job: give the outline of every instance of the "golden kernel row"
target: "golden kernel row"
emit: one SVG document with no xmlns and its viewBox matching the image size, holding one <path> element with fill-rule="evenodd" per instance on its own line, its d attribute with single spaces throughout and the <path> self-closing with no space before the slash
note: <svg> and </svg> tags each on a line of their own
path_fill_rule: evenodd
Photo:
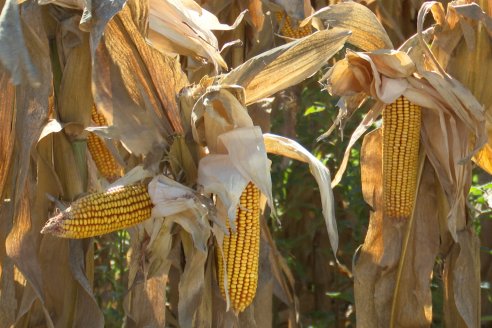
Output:
<svg viewBox="0 0 492 328">
<path fill-rule="evenodd" d="M 387 217 L 399 219 L 408 218 L 411 214 L 413 207 L 417 183 L 418 159 L 420 139 L 421 113 L 421 108 L 410 102 L 402 96 L 393 103 L 385 107 L 383 111 L 383 186 L 384 212 Z"/>
</svg>

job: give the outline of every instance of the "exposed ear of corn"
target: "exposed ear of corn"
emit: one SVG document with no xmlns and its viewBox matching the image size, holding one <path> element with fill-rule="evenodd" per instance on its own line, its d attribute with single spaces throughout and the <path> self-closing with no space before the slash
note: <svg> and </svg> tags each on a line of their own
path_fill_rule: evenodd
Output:
<svg viewBox="0 0 492 328">
<path fill-rule="evenodd" d="M 290 38 L 296 39 L 304 37 L 310 35 L 312 31 L 311 25 L 307 25 L 303 27 L 299 27 L 299 22 L 289 16 L 283 12 L 275 12 L 275 16 L 280 27 L 280 33 L 284 36 Z"/>
<path fill-rule="evenodd" d="M 421 108 L 401 96 L 393 103 L 387 106 L 383 110 L 383 184 L 384 212 L 387 217 L 398 219 L 409 218 L 414 204 L 417 185 L 418 163 L 420 138 L 421 116 Z"/>
<path fill-rule="evenodd" d="M 87 145 L 89 150 L 98 170 L 102 176 L 111 182 L 117 179 L 122 176 L 123 170 L 109 150 L 103 140 L 98 136 L 93 133 L 89 133 L 87 140 Z M 97 107 L 93 106 L 92 111 L 92 121 L 98 126 L 103 126 L 107 125 L 107 122 L 103 115 L 97 112 L 96 108 Z"/>
<path fill-rule="evenodd" d="M 72 203 L 71 206 L 54 217 L 47 222 L 41 233 L 49 233 L 59 237 L 76 239 L 91 237 L 108 233 L 135 225 L 151 217 L 152 204 L 146 187 L 142 184 L 120 186 L 112 188 L 104 192 L 93 193 L 83 197 Z"/>
<path fill-rule="evenodd" d="M 223 247 L 223 254 L 227 260 L 227 266 L 225 271 L 222 256 L 218 250 L 217 257 L 218 280 L 221 293 L 225 297 L 225 272 L 227 275 L 227 284 L 232 308 L 237 313 L 244 311 L 252 302 L 256 293 L 258 278 L 259 252 L 260 240 L 260 210 L 259 206 L 260 194 L 259 189 L 250 182 L 241 195 L 240 202 L 236 214 L 236 225 L 237 229 L 236 234 L 231 230 L 227 219 L 227 227 L 229 232 L 229 236 L 224 236 Z"/>
</svg>

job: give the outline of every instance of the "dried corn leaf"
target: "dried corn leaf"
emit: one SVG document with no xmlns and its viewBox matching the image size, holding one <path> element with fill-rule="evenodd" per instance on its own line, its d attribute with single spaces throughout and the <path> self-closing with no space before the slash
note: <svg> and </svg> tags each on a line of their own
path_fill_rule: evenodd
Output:
<svg viewBox="0 0 492 328">
<path fill-rule="evenodd" d="M 10 73 L 13 84 L 17 85 L 23 83 L 38 86 L 45 82 L 43 72 L 43 68 L 38 66 L 36 62 L 32 57 L 33 52 L 36 56 L 45 57 L 48 55 L 47 47 L 41 40 L 36 38 L 34 32 L 36 28 L 42 28 L 42 24 L 37 27 L 33 24 L 26 30 L 23 29 L 23 20 L 27 15 L 20 16 L 20 8 L 17 0 L 7 0 L 2 9 L 0 16 L 0 43 L 9 46 L 0 48 L 0 62 Z M 20 7 L 33 7 L 33 4 L 25 4 Z"/>
<path fill-rule="evenodd" d="M 183 173 L 185 177 L 186 184 L 190 186 L 196 182 L 197 174 L 197 167 L 191 153 L 188 145 L 183 137 L 178 136 L 174 140 L 169 151 L 169 160 L 171 165 L 172 171 L 179 176 L 179 173 Z"/>
<path fill-rule="evenodd" d="M 61 121 L 66 123 L 75 122 L 84 126 L 90 125 L 91 111 L 93 103 L 91 88 L 91 56 L 89 46 L 89 36 L 85 34 L 79 44 L 70 49 L 65 49 L 67 53 L 66 61 L 63 70 L 59 93 L 57 96 L 58 103 L 57 112 Z M 63 26 L 61 33 L 68 33 Z"/>
<path fill-rule="evenodd" d="M 455 4 L 451 5 L 447 12 L 446 21 L 443 21 L 443 30 L 436 33 L 432 49 L 441 63 L 451 75 L 467 86 L 477 99 L 485 108 L 486 127 L 489 135 L 488 141 L 489 145 L 492 143 L 492 121 L 490 117 L 492 112 L 492 94 L 487 86 L 492 80 L 492 49 L 490 39 L 492 18 L 486 15 L 476 3 L 470 4 Z M 455 20 L 464 21 L 466 16 L 472 28 L 471 33 L 475 41 L 472 49 L 463 41 L 464 35 L 464 31 L 457 27 L 452 29 L 452 25 Z M 476 155 L 475 160 L 481 167 L 490 172 L 490 165 L 486 165 L 492 158 L 487 146 L 481 152 Z M 449 45 L 438 41 L 447 37 L 457 41 Z M 470 70 L 469 67 L 478 67 L 482 68 L 478 70 Z"/>
<path fill-rule="evenodd" d="M 95 103 L 108 120 L 109 124 L 113 124 L 114 135 L 119 137 L 129 149 L 136 154 L 147 154 L 155 144 L 163 144 L 163 137 L 176 132 L 183 132 L 175 95 L 187 82 L 185 76 L 176 60 L 164 56 L 149 46 L 133 21 L 129 7 L 126 7 L 109 23 L 105 32 L 104 40 L 97 49 L 94 60 L 93 76 L 94 96 Z"/>
<path fill-rule="evenodd" d="M 0 112 L 0 120 L 4 125 L 0 132 L 0 161 L 2 164 L 2 169 L 0 169 L 0 195 L 4 195 L 4 187 L 7 180 L 9 170 L 8 168 L 10 164 L 14 148 L 15 126 L 14 124 L 15 120 L 15 87 L 10 83 L 6 72 L 0 69 L 0 90 L 2 90 L 2 96 L 0 99 L 0 108 L 3 108 Z"/>
<path fill-rule="evenodd" d="M 294 41 L 282 46 L 278 47 L 252 58 L 223 77 L 219 83 L 223 85 L 239 85 L 244 87 L 246 95 L 246 104 L 250 104 L 300 82 L 317 72 L 325 63 L 343 47 L 350 34 L 347 30 L 336 28 L 317 32 L 305 38 Z"/>
<path fill-rule="evenodd" d="M 0 208 L 0 216 L 3 222 L 0 236 L 2 244 L 6 246 L 0 250 L 0 262 L 5 258 L 5 251 L 37 293 L 23 304 L 18 298 L 18 309 L 25 304 L 30 305 L 37 296 L 43 306 L 45 301 L 37 269 L 36 246 L 28 235 L 30 225 L 36 225 L 29 216 L 29 202 L 32 195 L 28 192 L 33 190 L 29 177 L 31 160 L 31 151 L 41 132 L 43 123 L 47 120 L 48 112 L 48 98 L 50 94 L 51 77 L 48 46 L 46 36 L 41 23 L 41 15 L 38 5 L 31 3 L 25 3 L 22 7 L 22 16 L 17 12 L 18 6 L 8 1 L 3 8 L 2 16 L 10 10 L 15 10 L 2 17 L 2 24 L 7 22 L 12 25 L 3 25 L 1 33 L 11 33 L 15 36 L 15 29 L 22 30 L 22 35 L 18 35 L 19 39 L 11 40 L 12 48 L 6 47 L 8 51 L 17 50 L 17 58 L 9 63 L 3 61 L 3 65 L 14 65 L 2 67 L 1 73 L 5 79 L 5 68 L 13 73 L 12 80 L 22 84 L 15 89 L 15 97 L 12 89 L 7 86 L 2 95 L 3 105 L 11 105 L 1 110 L 7 116 L 5 122 L 12 122 L 4 132 L 7 139 L 16 140 L 13 149 L 6 144 L 2 151 L 11 154 L 3 158 L 7 161 L 2 163 L 2 180 L 7 175 L 12 178 L 2 181 L 1 189 L 1 199 L 10 198 L 9 202 L 2 201 Z M 50 324 L 48 312 L 44 306 L 38 307 L 46 316 L 46 322 Z M 32 80 L 33 76 L 26 71 L 35 70 L 36 81 Z M 0 36 L 1 42 L 8 42 L 3 34 Z M 24 60 L 33 53 L 37 54 L 25 62 Z M 39 88 L 34 88 L 31 84 L 38 84 Z M 10 232 L 11 238 L 4 240 Z M 4 278 L 8 278 L 7 270 Z M 9 263 L 5 263 L 7 269 Z"/>
<path fill-rule="evenodd" d="M 184 253 L 186 259 L 186 263 L 183 274 L 181 276 L 179 284 L 179 293 L 180 297 L 178 303 L 179 322 L 181 327 L 197 327 L 195 317 L 201 302 L 205 279 L 205 265 L 208 252 L 203 250 L 199 249 L 198 245 L 192 243 L 192 240 L 188 234 L 181 233 Z M 203 237 L 209 237 L 209 231 L 203 231 Z"/>
<path fill-rule="evenodd" d="M 222 153 L 226 150 L 219 142 L 218 137 L 222 134 L 234 128 L 252 127 L 253 123 L 244 104 L 244 89 L 237 86 L 212 86 L 205 90 L 205 93 L 200 97 L 199 101 L 195 103 L 191 117 L 193 137 L 198 144 L 207 147 L 211 153 Z"/>
<path fill-rule="evenodd" d="M 443 307 L 445 322 L 446 326 L 459 327 L 480 327 L 480 258 L 480 243 L 479 239 L 476 235 L 469 227 L 458 233 L 458 242 L 451 248 L 448 259 L 445 263 L 444 274 L 444 283 L 446 291 Z"/>
<path fill-rule="evenodd" d="M 338 234 L 335 217 L 334 200 L 333 193 L 331 187 L 331 178 L 329 170 L 321 162 L 302 146 L 296 142 L 287 138 L 271 134 L 264 134 L 264 139 L 265 147 L 267 152 L 295 159 L 309 164 L 311 174 L 314 176 L 320 190 L 323 214 L 325 221 L 331 246 L 336 258 L 338 248 Z"/>
<path fill-rule="evenodd" d="M 202 8 L 193 1 L 188 1 L 184 2 L 175 0 L 150 0 L 149 32 L 148 36 L 154 47 L 168 54 L 177 53 L 183 55 L 191 56 L 208 60 L 212 62 L 217 71 L 219 67 L 227 68 L 227 65 L 221 56 L 219 50 L 218 42 L 211 30 L 230 30 L 235 28 L 241 22 L 244 12 L 240 14 L 232 26 L 220 23 L 215 15 Z"/>
<path fill-rule="evenodd" d="M 372 51 L 380 49 L 393 49 L 392 43 L 383 27 L 374 14 L 365 6 L 356 2 L 344 2 L 331 6 L 325 7 L 314 13 L 311 17 L 316 17 L 325 21 L 330 27 L 336 27 L 351 31 L 352 33 L 347 42 L 350 43 L 364 51 Z"/>
<path fill-rule="evenodd" d="M 215 193 L 227 208 L 228 216 L 231 221 L 231 226 L 234 227 L 234 222 L 236 215 L 236 209 L 241 195 L 248 182 L 253 182 L 269 200 L 269 204 L 273 209 L 273 203 L 271 187 L 271 179 L 269 169 L 269 161 L 266 156 L 266 152 L 263 143 L 263 137 L 259 127 L 252 127 L 248 128 L 240 128 L 221 134 L 218 139 L 224 146 L 226 150 L 226 154 L 210 154 L 200 160 L 199 164 L 197 181 L 203 186 L 205 193 Z"/>
<path fill-rule="evenodd" d="M 125 311 L 127 315 L 125 318 L 125 328 L 135 327 L 166 327 L 166 321 L 165 312 L 166 306 L 166 287 L 168 280 L 167 272 L 149 278 L 145 280 L 145 283 L 141 282 L 131 288 L 131 297 L 125 298 Z"/>
<path fill-rule="evenodd" d="M 152 216 L 156 218 L 166 217 L 166 225 L 177 224 L 183 229 L 181 233 L 186 261 L 186 265 L 179 284 L 179 293 L 180 297 L 178 305 L 179 317 L 180 325 L 184 327 L 192 327 L 195 315 L 201 300 L 201 294 L 204 287 L 204 267 L 207 257 L 207 241 L 211 233 L 206 215 L 208 211 L 207 207 L 203 205 L 192 190 L 164 176 L 157 176 L 149 185 L 149 193 L 155 206 L 152 211 Z"/>
</svg>

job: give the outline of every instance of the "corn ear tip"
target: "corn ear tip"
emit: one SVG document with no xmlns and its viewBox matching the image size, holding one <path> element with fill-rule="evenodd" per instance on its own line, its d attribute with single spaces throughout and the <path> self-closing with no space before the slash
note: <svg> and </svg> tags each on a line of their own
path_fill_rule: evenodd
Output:
<svg viewBox="0 0 492 328">
<path fill-rule="evenodd" d="M 66 213 L 67 212 L 63 211 L 48 219 L 44 226 L 41 230 L 40 234 L 51 234 L 57 236 L 62 237 L 64 233 L 64 230 L 62 226 L 62 223 L 67 217 Z"/>
</svg>

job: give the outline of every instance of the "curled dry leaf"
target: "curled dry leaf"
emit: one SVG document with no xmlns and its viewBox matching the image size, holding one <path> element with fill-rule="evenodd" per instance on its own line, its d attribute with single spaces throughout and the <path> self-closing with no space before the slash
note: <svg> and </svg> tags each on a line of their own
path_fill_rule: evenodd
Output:
<svg viewBox="0 0 492 328">
<path fill-rule="evenodd" d="M 335 216 L 334 196 L 331 187 L 331 176 L 327 167 L 308 151 L 298 143 L 290 139 L 272 134 L 264 134 L 264 139 L 265 147 L 267 152 L 301 161 L 309 164 L 310 170 L 317 182 L 320 190 L 323 214 L 327 228 L 331 246 L 336 258 L 338 247 L 338 234 Z"/>
<path fill-rule="evenodd" d="M 269 169 L 269 161 L 266 154 L 260 127 L 251 127 L 249 128 L 238 128 L 222 134 L 218 137 L 219 141 L 223 144 L 226 150 L 226 154 L 209 154 L 200 161 L 198 173 L 198 182 L 202 185 L 206 193 L 210 193 L 217 194 L 227 209 L 228 216 L 232 224 L 235 218 L 239 199 L 244 189 L 250 181 L 254 183 L 268 199 L 269 204 L 273 209 L 273 203 L 271 179 Z"/>
<path fill-rule="evenodd" d="M 491 165 L 492 155 L 490 148 L 492 141 L 492 122 L 490 114 L 492 110 L 492 94 L 488 87 L 492 81 L 492 50 L 490 38 L 492 31 L 492 18 L 485 13 L 476 3 L 465 3 L 461 1 L 450 3 L 447 11 L 439 15 L 432 11 L 434 20 L 440 24 L 440 28 L 435 33 L 431 48 L 435 56 L 448 73 L 463 83 L 485 108 L 486 127 L 488 135 L 488 144 L 474 157 L 474 161 L 485 170 L 490 173 L 492 169 Z M 465 23 L 470 28 L 465 31 L 462 27 Z M 480 69 L 470 69 L 470 67 L 480 67 Z M 466 41 L 473 38 L 473 42 Z"/>
<path fill-rule="evenodd" d="M 178 305 L 180 315 L 179 320 L 182 327 L 192 327 L 195 314 L 199 307 L 205 280 L 205 274 L 204 265 L 206 261 L 208 252 L 207 244 L 211 231 L 207 215 L 209 211 L 206 205 L 202 203 L 200 199 L 193 190 L 180 184 L 162 175 L 154 178 L 149 185 L 149 193 L 154 205 L 152 212 L 153 218 L 165 218 L 165 231 L 159 233 L 160 238 L 151 239 L 151 247 L 155 250 L 164 249 L 170 252 L 170 227 L 174 224 L 178 224 L 183 230 L 181 234 L 186 260 L 184 271 L 180 279 L 179 288 L 180 299 Z M 164 268 L 169 269 L 168 262 Z M 166 260 L 161 258 L 161 262 Z"/>
<path fill-rule="evenodd" d="M 232 26 L 220 23 L 215 15 L 202 8 L 195 1 L 161 0 L 150 0 L 149 33 L 148 37 L 154 47 L 166 53 L 186 55 L 207 60 L 212 62 L 217 70 L 219 66 L 223 68 L 227 68 L 227 64 L 221 56 L 218 46 L 218 40 L 212 32 L 212 30 L 230 30 L 235 28 L 241 21 L 245 13 L 244 11 L 239 15 Z"/>
<path fill-rule="evenodd" d="M 271 190 L 271 180 L 269 170 L 269 164 L 264 147 L 261 129 L 254 126 L 244 104 L 244 91 L 241 87 L 218 86 L 208 87 L 203 95 L 194 106 L 192 116 L 192 129 L 195 140 L 208 148 L 210 153 L 200 160 L 198 170 L 198 183 L 202 185 L 206 193 L 217 194 L 226 207 L 231 226 L 233 226 L 240 195 L 248 183 L 252 182 L 267 196 L 269 204 L 273 209 L 273 200 Z"/>
</svg>

